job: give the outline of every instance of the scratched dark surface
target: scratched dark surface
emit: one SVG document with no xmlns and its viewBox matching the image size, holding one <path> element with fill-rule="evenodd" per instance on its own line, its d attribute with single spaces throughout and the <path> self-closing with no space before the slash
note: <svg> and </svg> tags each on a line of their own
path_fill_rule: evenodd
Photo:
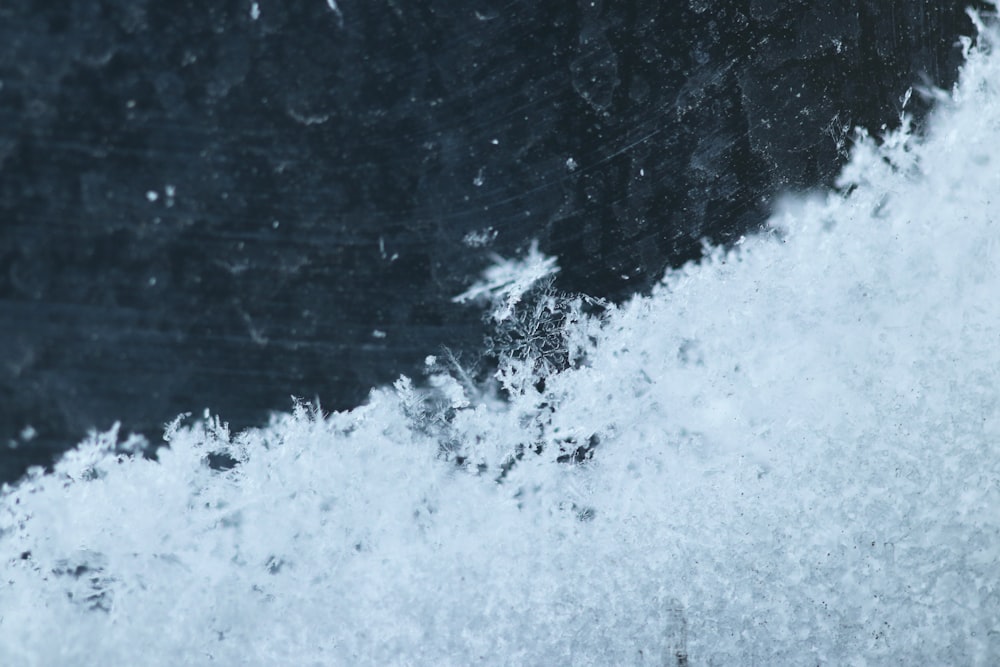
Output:
<svg viewBox="0 0 1000 667">
<path fill-rule="evenodd" d="M 421 360 L 444 345 L 469 355 L 484 335 L 477 311 L 450 302 L 489 261 L 490 253 L 515 254 L 537 238 L 543 251 L 560 259 L 559 287 L 617 299 L 649 287 L 666 267 L 697 256 L 702 238 L 725 243 L 759 227 L 776 192 L 827 184 L 848 150 L 853 125 L 873 129 L 898 116 L 906 87 L 926 81 L 949 86 L 960 60 L 956 37 L 973 32 L 960 4 L 912 0 L 804 0 L 559 2 L 305 1 L 7 0 L 0 4 L 0 480 L 10 480 L 113 420 L 154 439 L 175 414 L 211 407 L 238 428 L 266 421 L 269 410 L 289 408 L 291 395 L 320 398 L 326 408 L 348 408 L 363 401 L 370 387 L 406 373 L 418 376 Z M 480 248 L 463 241 L 471 232 L 491 241 Z"/>
</svg>

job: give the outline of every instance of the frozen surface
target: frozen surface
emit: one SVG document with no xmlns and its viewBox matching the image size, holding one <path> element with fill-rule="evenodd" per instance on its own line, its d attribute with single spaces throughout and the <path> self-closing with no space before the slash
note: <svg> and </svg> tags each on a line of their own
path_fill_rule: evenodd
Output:
<svg viewBox="0 0 1000 667">
<path fill-rule="evenodd" d="M 93 438 L 65 456 L 53 475 L 37 474 L 3 493 L 0 511 L 0 665 L 204 664 L 687 664 L 696 665 L 811 664 L 997 664 L 1000 660 L 1000 394 L 1000 57 L 971 51 L 959 88 L 941 104 L 924 140 L 894 133 L 881 146 L 860 136 L 837 193 L 789 199 L 770 233 L 669 275 L 654 295 L 590 316 L 583 301 L 522 292 L 520 301 L 497 300 L 539 335 L 559 335 L 565 363 L 540 363 L 529 344 L 504 362 L 494 387 L 475 387 L 459 369 L 433 376 L 427 390 L 403 378 L 354 411 L 327 415 L 304 405 L 263 429 L 231 436 L 216 418 L 170 429 L 157 461 L 131 456 L 113 433 Z"/>
</svg>

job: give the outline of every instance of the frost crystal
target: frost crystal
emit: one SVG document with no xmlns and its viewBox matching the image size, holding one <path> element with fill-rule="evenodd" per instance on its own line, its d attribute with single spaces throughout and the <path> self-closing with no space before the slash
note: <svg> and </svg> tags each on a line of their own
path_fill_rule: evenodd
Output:
<svg viewBox="0 0 1000 667">
<path fill-rule="evenodd" d="M 482 280 L 472 285 L 468 290 L 453 298 L 453 302 L 460 303 L 487 299 L 492 305 L 491 317 L 497 322 L 501 322 L 511 317 L 515 307 L 526 293 L 537 283 L 545 278 L 555 275 L 559 270 L 555 258 L 540 253 L 537 240 L 532 242 L 527 256 L 519 260 L 509 260 L 493 254 L 495 264 L 485 271 Z"/>
</svg>

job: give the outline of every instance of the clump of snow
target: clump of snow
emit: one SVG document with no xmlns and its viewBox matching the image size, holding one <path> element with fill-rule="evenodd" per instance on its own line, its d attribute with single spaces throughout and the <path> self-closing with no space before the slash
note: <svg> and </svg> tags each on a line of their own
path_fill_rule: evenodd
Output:
<svg viewBox="0 0 1000 667">
<path fill-rule="evenodd" d="M 171 425 L 155 462 L 134 453 L 135 442 L 118 445 L 115 432 L 93 437 L 65 456 L 51 475 L 36 471 L 0 499 L 0 665 L 353 664 L 739 665 L 762 664 L 997 664 L 1000 660 L 1000 208 L 1000 56 L 970 48 L 960 87 L 937 113 L 924 140 L 903 129 L 879 144 L 861 135 L 837 193 L 788 201 L 768 233 L 667 275 L 655 293 L 597 315 L 531 287 L 556 266 L 533 249 L 526 261 L 499 264 L 466 296 L 492 300 L 495 320 L 541 321 L 558 312 L 564 363 L 545 365 L 520 352 L 501 359 L 497 380 L 506 401 L 461 374 L 436 371 L 427 388 L 402 379 L 353 411 L 329 414 L 302 404 L 264 428 L 233 435 L 218 419 Z M 995 46 L 997 33 L 983 25 L 980 40 Z"/>
</svg>

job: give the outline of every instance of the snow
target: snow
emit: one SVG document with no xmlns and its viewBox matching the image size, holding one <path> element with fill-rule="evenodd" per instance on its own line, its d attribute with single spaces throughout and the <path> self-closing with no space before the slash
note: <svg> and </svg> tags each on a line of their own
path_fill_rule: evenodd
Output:
<svg viewBox="0 0 1000 667">
<path fill-rule="evenodd" d="M 543 288 L 556 263 L 533 247 L 523 260 L 500 260 L 459 300 L 488 300 L 497 324 L 554 316 L 566 363 L 545 365 L 523 354 L 502 358 L 495 386 L 475 386 L 457 369 L 448 375 L 438 365 L 426 385 L 402 378 L 353 411 L 330 414 L 303 403 L 262 429 L 232 435 L 217 417 L 171 424 L 154 461 L 137 454 L 142 442 L 97 434 L 64 457 L 51 475 L 36 471 L 0 496 L 0 665 L 532 664 L 565 665 L 997 664 L 1000 660 L 1000 211 L 1000 57 L 970 47 L 960 86 L 938 108 L 925 139 L 901 130 L 877 142 L 860 134 L 837 191 L 787 198 L 768 232 L 667 275 L 655 293 L 593 315 L 582 298 L 557 299 Z M 593 457 L 578 464 L 558 460 L 587 443 Z M 997 44 L 997 32 L 982 26 L 984 43 Z"/>
<path fill-rule="evenodd" d="M 483 273 L 483 279 L 477 282 L 464 292 L 453 299 L 457 304 L 480 300 L 489 300 L 493 305 L 492 316 L 495 321 L 501 322 L 510 318 L 513 314 L 516 306 L 530 289 L 541 281 L 554 275 L 559 271 L 556 258 L 547 256 L 539 251 L 537 239 L 531 243 L 528 254 L 522 259 L 513 260 L 494 255 L 494 264 Z"/>
</svg>

